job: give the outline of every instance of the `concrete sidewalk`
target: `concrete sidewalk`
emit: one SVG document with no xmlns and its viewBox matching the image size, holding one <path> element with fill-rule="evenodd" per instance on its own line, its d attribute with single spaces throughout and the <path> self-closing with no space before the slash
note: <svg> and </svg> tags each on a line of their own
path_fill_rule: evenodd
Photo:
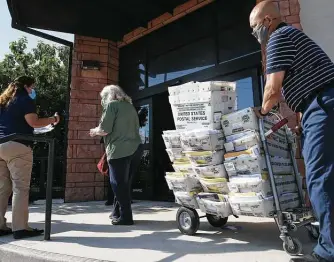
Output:
<svg viewBox="0 0 334 262">
<path fill-rule="evenodd" d="M 109 211 L 102 202 L 90 202 L 77 204 L 57 204 L 53 206 L 52 227 L 51 241 L 45 242 L 42 237 L 26 240 L 15 241 L 11 236 L 0 238 L 0 261 L 5 262 L 66 261 L 113 261 L 122 262 L 137 261 L 154 262 L 189 261 L 193 262 L 200 261 L 259 262 L 280 262 L 289 261 L 289 256 L 283 251 L 277 228 L 272 219 L 266 219 L 250 217 L 243 217 L 238 219 L 231 217 L 226 227 L 222 229 L 213 228 L 203 219 L 197 236 L 186 236 L 179 233 L 175 219 L 176 212 L 178 207 L 172 203 L 150 202 L 141 202 L 133 204 L 136 225 L 128 227 L 112 226 L 108 217 Z M 32 205 L 30 209 L 30 220 L 33 227 L 44 228 L 44 205 Z M 307 236 L 306 230 L 301 229 L 297 236 L 304 243 L 304 252 L 309 252 L 313 244 Z M 11 213 L 6 213 L 9 221 Z"/>
</svg>

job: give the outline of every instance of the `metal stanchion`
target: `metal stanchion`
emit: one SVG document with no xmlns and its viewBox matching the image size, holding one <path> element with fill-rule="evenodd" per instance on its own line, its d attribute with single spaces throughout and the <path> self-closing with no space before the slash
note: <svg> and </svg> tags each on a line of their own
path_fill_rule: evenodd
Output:
<svg viewBox="0 0 334 262">
<path fill-rule="evenodd" d="M 52 191 L 53 181 L 54 163 L 55 143 L 54 139 L 53 139 L 49 141 L 48 164 L 47 177 L 46 200 L 45 221 L 45 227 L 44 240 L 50 240 L 51 230 L 51 225 L 52 205 Z"/>
</svg>

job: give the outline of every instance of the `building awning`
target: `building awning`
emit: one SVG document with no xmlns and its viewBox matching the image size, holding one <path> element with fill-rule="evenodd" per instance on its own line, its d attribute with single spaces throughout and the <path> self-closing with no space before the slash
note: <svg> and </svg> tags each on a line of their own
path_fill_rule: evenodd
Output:
<svg viewBox="0 0 334 262">
<path fill-rule="evenodd" d="M 172 12 L 175 7 L 186 2 L 188 0 L 59 0 L 55 1 L 35 0 L 7 0 L 9 10 L 12 17 L 13 25 L 21 26 L 31 28 L 69 33 L 108 39 L 115 41 L 121 40 L 124 35 L 139 27 L 146 27 L 148 22 L 166 12 Z"/>
</svg>

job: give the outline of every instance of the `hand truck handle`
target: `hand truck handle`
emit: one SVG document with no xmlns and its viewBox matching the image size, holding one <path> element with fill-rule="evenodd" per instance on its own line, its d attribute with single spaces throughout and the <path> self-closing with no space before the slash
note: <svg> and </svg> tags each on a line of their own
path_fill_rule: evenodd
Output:
<svg viewBox="0 0 334 262">
<path fill-rule="evenodd" d="M 269 136 L 273 133 L 276 132 L 281 128 L 288 123 L 288 119 L 286 118 L 283 119 L 277 123 L 269 130 L 264 134 L 266 138 L 267 137 Z"/>
</svg>

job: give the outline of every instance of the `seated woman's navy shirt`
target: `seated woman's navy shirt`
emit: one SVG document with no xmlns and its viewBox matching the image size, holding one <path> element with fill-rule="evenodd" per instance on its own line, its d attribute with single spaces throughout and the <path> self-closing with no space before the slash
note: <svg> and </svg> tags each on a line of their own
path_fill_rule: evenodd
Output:
<svg viewBox="0 0 334 262">
<path fill-rule="evenodd" d="M 32 113 L 36 113 L 36 107 L 34 102 L 29 96 L 28 94 L 24 89 L 16 94 L 12 102 L 6 107 L 0 107 L 0 138 L 12 134 L 16 133 L 21 134 L 27 134 L 32 135 L 34 129 L 27 123 L 25 119 L 25 115 Z M 29 142 L 17 141 L 26 144 L 30 144 Z"/>
</svg>

